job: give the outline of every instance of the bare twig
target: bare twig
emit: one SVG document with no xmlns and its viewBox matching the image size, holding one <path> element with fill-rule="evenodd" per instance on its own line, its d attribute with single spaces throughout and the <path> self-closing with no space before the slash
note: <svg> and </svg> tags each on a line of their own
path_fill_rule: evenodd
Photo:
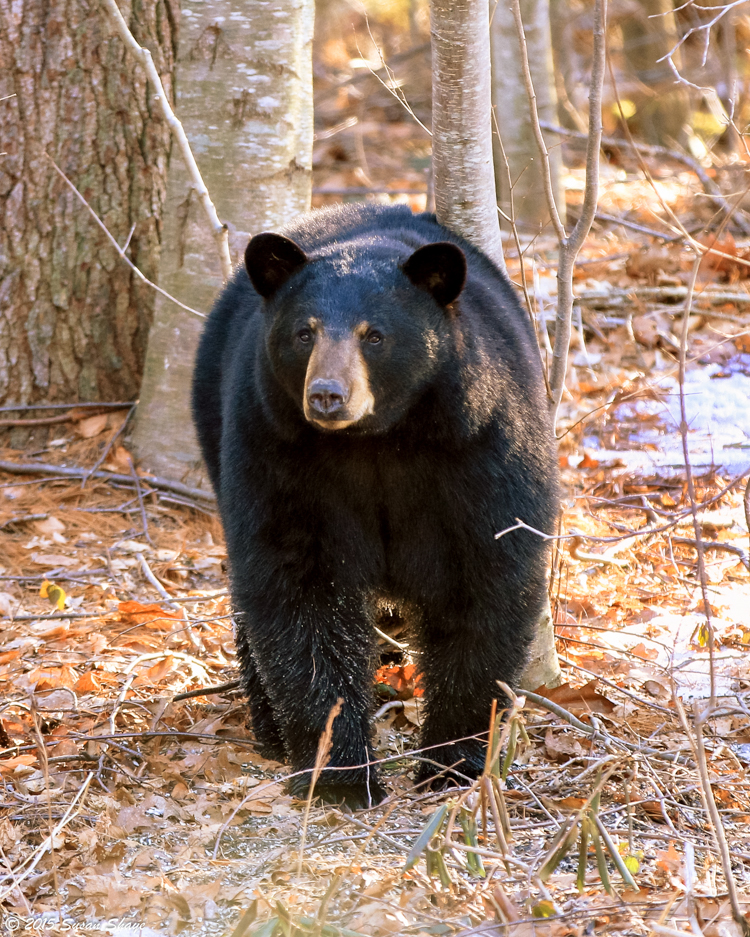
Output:
<svg viewBox="0 0 750 937">
<path fill-rule="evenodd" d="M 85 795 L 96 772 L 90 772 L 79 789 L 62 818 L 51 832 L 25 861 L 11 873 L 13 880 L 12 884 L 0 893 L 0 902 L 4 901 L 34 870 L 47 851 L 53 849 L 54 840 L 65 827 L 73 818 L 77 812 L 76 807 Z"/>
<path fill-rule="evenodd" d="M 123 17 L 115 0 L 103 0 L 104 4 L 111 13 L 118 31 L 125 44 L 140 63 L 157 92 L 156 96 L 165 119 L 173 133 L 191 180 L 191 185 L 203 208 L 217 246 L 224 280 L 228 280 L 232 273 L 232 263 L 228 243 L 228 227 L 220 221 L 192 152 L 187 136 L 182 125 L 173 111 L 150 52 L 136 41 Z"/>
<path fill-rule="evenodd" d="M 715 799 L 710 779 L 702 732 L 702 724 L 714 708 L 712 703 L 701 713 L 695 712 L 692 732 L 681 700 L 675 695 L 674 699 L 679 717 L 692 748 L 700 780 L 700 792 L 703 805 L 711 821 L 711 829 L 720 857 L 733 917 L 744 937 L 750 934 L 750 928 L 741 907 L 732 869 L 731 857 L 721 817 Z"/>
<path fill-rule="evenodd" d="M 145 276 L 141 271 L 127 256 L 124 251 L 96 213 L 73 183 L 49 155 L 45 154 L 53 167 L 88 210 L 98 225 L 113 245 L 122 259 L 142 281 L 179 307 L 200 317 L 205 319 L 205 314 L 186 305 L 167 292 Z"/>
<path fill-rule="evenodd" d="M 241 687 L 241 682 L 238 680 L 220 685 L 201 688 L 180 693 L 172 697 L 172 702 L 182 701 L 203 696 L 216 695 L 235 690 Z"/>
</svg>

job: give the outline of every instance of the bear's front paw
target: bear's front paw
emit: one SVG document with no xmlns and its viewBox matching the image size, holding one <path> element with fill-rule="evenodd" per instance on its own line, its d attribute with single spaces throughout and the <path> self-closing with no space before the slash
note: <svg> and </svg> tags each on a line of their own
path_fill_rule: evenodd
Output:
<svg viewBox="0 0 750 937">
<path fill-rule="evenodd" d="M 324 773 L 314 787 L 314 796 L 325 803 L 344 806 L 353 811 L 364 809 L 375 806 L 383 801 L 387 795 L 387 791 L 375 776 L 365 780 L 349 780 L 333 777 L 334 772 Z M 291 780 L 288 785 L 289 792 L 296 798 L 304 800 L 308 798 L 310 776 L 306 773 Z"/>
</svg>

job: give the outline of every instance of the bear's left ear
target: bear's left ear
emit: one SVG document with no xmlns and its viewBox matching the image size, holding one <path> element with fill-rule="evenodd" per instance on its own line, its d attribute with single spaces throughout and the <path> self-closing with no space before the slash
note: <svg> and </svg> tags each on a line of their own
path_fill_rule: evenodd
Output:
<svg viewBox="0 0 750 937">
<path fill-rule="evenodd" d="M 440 305 L 446 306 L 458 297 L 464 286 L 467 269 L 465 255 L 458 246 L 450 242 L 436 242 L 424 246 L 416 250 L 400 268 L 414 285 L 430 293 Z"/>
<path fill-rule="evenodd" d="M 281 235 L 272 233 L 262 233 L 253 237 L 248 244 L 245 253 L 245 264 L 247 272 L 256 291 L 264 298 L 269 298 L 299 269 L 306 264 L 308 258 L 304 252 L 294 241 Z"/>
</svg>

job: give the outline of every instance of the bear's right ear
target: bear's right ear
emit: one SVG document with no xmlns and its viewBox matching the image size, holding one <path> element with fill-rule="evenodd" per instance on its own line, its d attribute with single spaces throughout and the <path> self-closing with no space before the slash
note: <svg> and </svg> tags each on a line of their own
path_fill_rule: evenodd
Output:
<svg viewBox="0 0 750 937">
<path fill-rule="evenodd" d="M 306 263 L 308 258 L 304 252 L 294 241 L 281 235 L 272 233 L 262 233 L 253 237 L 248 244 L 245 253 L 245 266 L 253 287 L 264 298 L 269 298 L 298 270 Z"/>
</svg>

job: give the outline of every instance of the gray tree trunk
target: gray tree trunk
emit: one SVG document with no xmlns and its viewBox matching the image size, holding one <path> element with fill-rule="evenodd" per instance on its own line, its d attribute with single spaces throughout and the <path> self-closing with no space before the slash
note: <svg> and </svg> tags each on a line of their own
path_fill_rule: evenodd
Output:
<svg viewBox="0 0 750 937">
<path fill-rule="evenodd" d="M 467 0 L 430 0 L 433 78 L 433 167 L 436 206 L 438 219 L 482 249 L 504 270 L 492 159 L 492 133 L 490 87 L 490 46 L 488 5 Z M 542 616 L 521 685 L 532 689 L 544 684 L 555 687 L 560 681 L 560 670 L 555 648 L 553 625 L 548 608 Z"/>
<path fill-rule="evenodd" d="M 532 128 L 529 100 L 522 77 L 520 44 L 513 15 L 506 2 L 499 2 L 495 8 L 491 28 L 492 68 L 492 98 L 502 145 L 495 145 L 495 170 L 500 206 L 505 216 L 513 217 L 523 232 L 534 233 L 550 222 L 550 215 L 545 195 L 542 164 Z M 557 123 L 557 98 L 554 80 L 549 10 L 549 0 L 519 0 L 539 120 Z M 562 163 L 559 139 L 550 134 L 545 140 L 549 151 L 553 193 L 559 214 L 564 221 L 565 202 L 562 184 Z M 508 162 L 506 167 L 502 149 Z"/>
<path fill-rule="evenodd" d="M 489 9 L 487 4 L 473 0 L 432 0 L 430 7 L 433 81 L 432 86 L 432 155 L 436 213 L 439 221 L 462 235 L 485 252 L 501 269 L 505 271 L 493 173 L 490 74 Z"/>
<path fill-rule="evenodd" d="M 182 122 L 221 220 L 229 226 L 230 251 L 235 262 L 240 261 L 249 237 L 263 230 L 275 230 L 310 207 L 313 120 L 311 54 L 314 18 L 314 0 L 183 0 L 181 41 L 177 64 L 177 116 Z M 206 483 L 190 416 L 189 401 L 194 355 L 204 322 L 160 296 L 149 339 L 144 376 L 131 444 L 134 454 L 144 467 L 160 475 L 197 485 Z M 222 285 L 221 270 L 210 231 L 189 188 L 186 170 L 175 153 L 170 164 L 159 285 L 186 304 L 207 313 Z"/>
<path fill-rule="evenodd" d="M 628 122 L 632 130 L 650 143 L 672 147 L 676 144 L 684 145 L 687 141 L 685 127 L 690 117 L 690 94 L 686 87 L 675 83 L 674 75 L 666 61 L 658 61 L 676 45 L 678 35 L 672 0 L 642 0 L 626 8 L 627 14 L 621 20 L 624 53 L 628 69 L 632 76 L 630 84 L 620 88 L 620 97 L 631 99 L 637 109 Z M 681 64 L 679 51 L 673 58 L 678 69 Z"/>
</svg>

